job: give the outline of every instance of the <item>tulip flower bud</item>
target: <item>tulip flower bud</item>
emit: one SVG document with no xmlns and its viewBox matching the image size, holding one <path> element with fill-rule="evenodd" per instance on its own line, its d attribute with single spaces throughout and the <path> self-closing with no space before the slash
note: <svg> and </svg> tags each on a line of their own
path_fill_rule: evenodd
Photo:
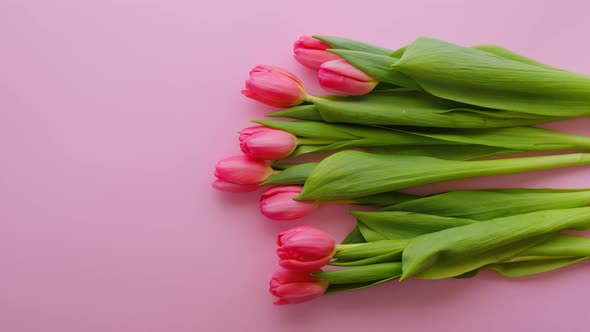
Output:
<svg viewBox="0 0 590 332">
<path fill-rule="evenodd" d="M 378 83 L 378 81 L 367 75 L 367 74 L 353 66 L 346 61 L 342 59 L 340 60 L 334 60 L 323 63 L 318 72 L 318 79 L 321 86 L 326 90 L 336 94 L 352 96 L 358 96 L 367 94 L 373 90 Z"/>
<path fill-rule="evenodd" d="M 254 68 L 250 73 L 250 77 L 245 83 L 245 89 L 241 91 L 245 96 L 271 106 L 285 108 L 294 106 L 300 104 L 305 100 L 306 96 L 302 82 L 293 74 L 281 68 L 271 66 L 261 65 Z"/>
<path fill-rule="evenodd" d="M 326 49 L 332 48 L 329 45 L 313 37 L 304 35 L 299 38 L 294 44 L 294 58 L 301 64 L 313 70 L 318 70 L 323 63 L 332 60 L 341 59 L 340 57 L 332 53 L 326 51 Z"/>
<path fill-rule="evenodd" d="M 277 130 L 262 126 L 256 126 L 247 128 L 241 131 L 239 139 L 241 150 L 248 156 L 254 159 L 263 160 L 275 160 L 287 157 L 292 153 L 297 146 L 297 137 L 288 132 L 287 131 Z"/>
<path fill-rule="evenodd" d="M 258 185 L 272 174 L 273 170 L 266 162 L 253 159 L 247 156 L 240 155 L 226 158 L 218 162 L 214 174 L 220 181 L 215 182 L 213 186 L 218 189 L 226 191 L 253 191 L 246 189 L 251 189 Z M 240 190 L 241 188 L 245 190 Z"/>
<path fill-rule="evenodd" d="M 320 229 L 309 226 L 299 226 L 281 232 L 278 236 L 277 243 L 279 247 L 277 251 L 280 261 L 280 266 L 289 269 L 301 271 L 313 271 L 318 270 L 323 266 L 330 262 L 332 256 L 335 250 L 335 241 L 329 234 Z"/>
<path fill-rule="evenodd" d="M 322 279 L 314 277 L 308 272 L 304 272 L 289 270 L 282 268 L 280 268 L 274 272 L 271 280 L 269 290 L 271 294 L 279 298 L 274 304 L 278 305 L 295 304 L 305 302 L 319 297 L 323 295 L 327 289 L 328 283 Z"/>
<path fill-rule="evenodd" d="M 270 219 L 284 221 L 297 219 L 306 216 L 315 210 L 320 205 L 314 201 L 299 201 L 292 199 L 300 194 L 302 190 L 302 186 L 280 186 L 271 188 L 262 193 L 260 200 L 260 209 L 261 213 Z"/>
</svg>

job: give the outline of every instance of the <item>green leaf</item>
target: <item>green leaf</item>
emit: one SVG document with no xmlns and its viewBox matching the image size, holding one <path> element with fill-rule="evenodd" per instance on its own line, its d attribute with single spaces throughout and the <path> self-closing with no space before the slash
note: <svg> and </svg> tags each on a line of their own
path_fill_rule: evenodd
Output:
<svg viewBox="0 0 590 332">
<path fill-rule="evenodd" d="M 294 152 L 293 157 L 306 153 L 337 150 L 345 148 L 358 147 L 368 148 L 379 147 L 412 146 L 402 149 L 371 149 L 379 154 L 392 153 L 410 154 L 440 157 L 446 159 L 471 159 L 471 153 L 476 157 L 513 152 L 520 150 L 526 151 L 543 150 L 576 149 L 590 148 L 590 137 L 574 135 L 539 128 L 523 127 L 483 129 L 455 129 L 431 128 L 414 128 L 405 130 L 372 126 L 351 125 L 309 121 L 252 121 L 268 127 L 289 132 L 299 137 L 299 144 L 317 145 L 313 147 L 302 148 Z M 451 145 L 438 148 L 431 145 Z M 453 145 L 465 145 L 457 150 Z M 447 150 L 451 157 L 446 157 Z M 495 147 L 490 149 L 483 146 Z M 461 157 L 453 157 L 454 154 Z"/>
<path fill-rule="evenodd" d="M 398 90 L 393 92 L 381 93 L 372 93 L 364 96 L 328 98 L 320 97 L 309 97 L 310 101 L 314 103 L 323 120 L 327 122 L 334 122 L 370 125 L 385 125 L 454 128 L 484 128 L 507 127 L 542 123 L 559 120 L 560 118 L 484 109 L 433 97 L 427 94 L 415 91 Z M 284 112 L 273 113 L 275 115 L 299 119 L 303 117 L 296 112 L 292 111 L 288 115 Z"/>
<path fill-rule="evenodd" d="M 398 261 L 401 259 L 401 253 L 410 241 L 406 239 L 401 240 L 390 240 L 378 241 L 347 247 L 344 249 L 337 250 L 333 257 L 339 262 L 354 261 L 361 259 L 369 258 L 386 254 L 395 254 Z"/>
<path fill-rule="evenodd" d="M 367 242 L 372 242 L 385 240 L 392 239 L 401 239 L 401 237 L 392 237 L 390 238 L 380 233 L 375 231 L 369 227 L 362 223 L 357 223 L 357 228 L 358 226 L 359 230 Z"/>
<path fill-rule="evenodd" d="M 318 164 L 316 163 L 304 163 L 306 164 L 294 165 L 278 173 L 271 176 L 261 183 L 261 185 L 276 185 L 299 184 L 303 184 Z"/>
<path fill-rule="evenodd" d="M 471 278 L 477 276 L 482 269 L 476 269 L 471 271 L 452 277 L 454 278 L 459 279 L 464 279 Z"/>
<path fill-rule="evenodd" d="M 380 280 L 382 279 L 396 277 L 401 275 L 401 269 L 402 265 L 399 261 L 394 263 L 382 263 L 356 267 L 346 268 L 331 271 L 317 272 L 313 273 L 313 275 L 325 280 L 330 284 L 349 284 Z"/>
<path fill-rule="evenodd" d="M 501 147 L 509 149 L 530 151 L 541 150 L 580 149 L 590 149 L 590 137 L 569 134 L 556 131 L 539 128 L 527 127 L 512 127 L 510 128 L 473 129 L 416 128 L 405 132 L 416 135 L 423 135 L 428 137 L 456 143 L 484 145 L 488 146 Z"/>
<path fill-rule="evenodd" d="M 406 50 L 408 46 L 404 46 L 404 47 L 398 49 L 390 54 L 391 57 L 396 58 L 398 59 L 402 57 Z"/>
<path fill-rule="evenodd" d="M 541 257 L 561 257 L 590 256 L 590 239 L 582 236 L 577 236 L 558 234 L 551 238 L 551 240 L 544 242 L 534 247 L 520 253 L 519 256 L 528 257 L 540 256 Z"/>
<path fill-rule="evenodd" d="M 328 144 L 334 142 L 334 140 L 339 140 L 356 139 L 360 137 L 348 133 L 337 125 L 314 121 L 270 121 L 256 120 L 251 122 L 253 122 L 275 129 L 286 131 L 296 136 L 309 138 L 333 140 L 323 144 Z"/>
<path fill-rule="evenodd" d="M 420 236 L 413 239 L 404 251 L 402 260 L 403 264 L 403 273 L 401 280 L 413 276 L 426 279 L 436 279 L 456 276 L 486 265 L 498 262 L 507 259 L 552 237 L 555 232 L 565 229 L 582 229 L 590 227 L 590 207 L 569 209 L 542 211 L 489 220 L 448 229 Z"/>
<path fill-rule="evenodd" d="M 424 156 L 452 160 L 467 160 L 502 154 L 520 152 L 503 148 L 492 147 L 480 145 L 416 145 L 414 146 L 399 146 L 377 147 L 363 147 L 363 150 L 372 154 L 393 156 L 398 155 Z"/>
<path fill-rule="evenodd" d="M 537 170 L 582 165 L 590 163 L 590 154 L 582 153 L 507 159 L 476 161 L 464 161 L 448 160 L 418 156 L 383 156 L 354 151 L 342 151 L 326 158 L 313 170 L 306 182 L 302 193 L 295 199 L 308 200 L 339 200 L 372 195 L 427 184 L 443 181 L 491 175 L 516 173 Z"/>
<path fill-rule="evenodd" d="M 361 266 L 381 263 L 394 262 L 400 262 L 401 260 L 402 252 L 403 248 L 398 251 L 394 252 L 388 252 L 383 254 L 370 256 L 371 257 L 361 258 L 357 260 L 338 260 L 330 262 L 328 265 L 345 267 L 346 266 Z"/>
<path fill-rule="evenodd" d="M 375 233 L 380 235 L 381 239 L 395 240 L 408 239 L 418 236 L 446 229 L 476 223 L 473 220 L 447 217 L 409 212 L 395 211 L 351 211 L 350 213 L 357 218 L 358 227 L 368 241 L 372 242 L 372 238 L 376 238 Z"/>
<path fill-rule="evenodd" d="M 388 192 L 384 193 L 363 197 L 359 197 L 352 200 L 354 204 L 367 205 L 371 205 L 386 206 L 392 204 L 398 204 L 404 202 L 410 201 L 417 198 L 416 196 L 408 194 L 397 192 Z"/>
<path fill-rule="evenodd" d="M 590 257 L 567 257 L 565 258 L 557 258 L 540 260 L 524 261 L 510 262 L 491 264 L 485 267 L 492 270 L 493 270 L 506 277 L 519 277 L 531 275 L 550 271 L 588 260 Z"/>
<path fill-rule="evenodd" d="M 497 45 L 488 44 L 484 45 L 480 45 L 472 46 L 471 48 L 483 51 L 505 59 L 509 59 L 523 63 L 541 67 L 549 69 L 558 70 L 563 70 L 558 68 L 549 66 L 542 63 L 526 57 L 509 50 Z"/>
<path fill-rule="evenodd" d="M 270 117 L 282 117 L 296 119 L 300 120 L 317 121 L 324 121 L 316 106 L 312 104 L 310 105 L 304 105 L 296 106 L 271 113 L 265 114 L 265 116 Z"/>
<path fill-rule="evenodd" d="M 493 109 L 562 117 L 577 117 L 590 115 L 590 78 L 586 76 L 525 63 L 499 57 L 484 51 L 460 46 L 429 38 L 420 37 L 408 47 L 399 61 L 392 65 L 392 70 L 402 72 L 410 77 L 427 92 L 438 97 Z"/>
<path fill-rule="evenodd" d="M 349 146 L 356 146 L 360 147 L 367 146 L 415 145 L 455 144 L 460 145 L 464 143 L 435 138 L 431 138 L 423 134 L 413 134 L 408 131 L 404 131 L 380 127 L 345 124 L 339 124 L 311 121 L 263 121 L 259 120 L 254 122 L 275 129 L 286 131 L 296 136 L 312 139 L 318 142 L 317 144 L 331 144 L 331 143 Z M 309 140 L 305 140 L 305 144 L 309 144 Z M 351 143 L 340 141 L 348 141 L 349 139 Z"/>
<path fill-rule="evenodd" d="M 336 49 L 340 49 L 360 51 L 375 54 L 386 55 L 386 56 L 392 53 L 392 51 L 381 47 L 349 39 L 338 37 L 318 35 L 314 35 L 313 37 L 319 40 L 324 42 L 332 47 Z"/>
<path fill-rule="evenodd" d="M 359 229 L 356 225 L 353 230 L 341 241 L 341 244 L 348 244 L 365 243 L 366 241 Z"/>
<path fill-rule="evenodd" d="M 449 192 L 421 198 L 387 207 L 381 211 L 405 211 L 449 217 L 465 218 L 479 220 L 485 220 L 543 210 L 561 209 L 579 207 L 590 205 L 590 190 L 578 189 L 555 189 L 551 190 L 541 189 L 503 189 L 499 190 L 469 190 Z M 365 212 L 364 217 L 369 218 L 372 212 Z"/>
</svg>

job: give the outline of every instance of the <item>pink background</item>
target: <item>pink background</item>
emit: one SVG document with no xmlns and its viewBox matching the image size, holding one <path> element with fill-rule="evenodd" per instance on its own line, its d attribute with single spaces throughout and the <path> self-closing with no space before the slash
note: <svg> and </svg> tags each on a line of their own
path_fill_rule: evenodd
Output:
<svg viewBox="0 0 590 332">
<path fill-rule="evenodd" d="M 1 0 L 0 13 L 0 331 L 87 331 L 357 331 L 590 331 L 588 263 L 540 276 L 509 280 L 488 272 L 474 279 L 393 283 L 353 293 L 328 296 L 300 306 L 274 307 L 266 285 L 276 263 L 274 238 L 278 230 L 302 223 L 271 223 L 258 213 L 257 194 L 231 195 L 211 190 L 213 166 L 218 159 L 239 152 L 236 131 L 272 109 L 245 99 L 239 92 L 250 68 L 260 63 L 284 66 L 302 77 L 312 92 L 318 92 L 312 73 L 303 69 L 292 59 L 291 44 L 302 33 L 316 33 L 346 36 L 397 48 L 424 34 L 463 44 L 496 43 L 548 63 L 590 75 L 589 1 L 362 1 L 358 2 L 330 1 L 78 0 Z M 491 186 L 590 187 L 590 167 L 555 171 L 455 183 L 453 187 Z M 322 227 L 341 239 L 354 223 L 344 207 L 325 207 L 304 221 Z M 589 119 L 558 125 L 570 131 L 590 135 Z M 450 187 L 437 185 L 420 192 L 439 190 Z"/>
</svg>

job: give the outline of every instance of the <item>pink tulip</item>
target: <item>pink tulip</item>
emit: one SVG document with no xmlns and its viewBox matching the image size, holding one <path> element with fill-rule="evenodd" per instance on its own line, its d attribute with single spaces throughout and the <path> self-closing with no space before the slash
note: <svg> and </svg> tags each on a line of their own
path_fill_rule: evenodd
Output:
<svg viewBox="0 0 590 332">
<path fill-rule="evenodd" d="M 340 59 L 340 57 L 325 50 L 331 48 L 329 45 L 321 41 L 310 36 L 304 35 L 299 38 L 294 44 L 294 58 L 301 64 L 313 70 L 318 70 L 323 63 L 331 60 Z"/>
<path fill-rule="evenodd" d="M 314 271 L 329 263 L 335 250 L 335 240 L 328 234 L 320 229 L 309 226 L 299 226 L 281 232 L 278 236 L 277 243 L 279 247 L 277 251 L 280 261 L 280 266 L 289 269 L 301 271 Z"/>
<path fill-rule="evenodd" d="M 319 297 L 323 295 L 327 289 L 328 283 L 322 279 L 314 277 L 308 272 L 304 272 L 289 270 L 282 268 L 275 271 L 270 282 L 270 293 L 279 298 L 274 304 L 278 305 L 295 304 L 305 302 Z"/>
<path fill-rule="evenodd" d="M 301 81 L 291 73 L 283 69 L 276 67 L 263 65 L 259 65 L 250 72 L 250 77 L 245 83 L 245 89 L 241 91 L 245 96 L 271 106 L 285 108 L 297 105 L 303 102 L 306 97 L 305 91 Z"/>
<path fill-rule="evenodd" d="M 226 191 L 247 191 L 245 190 L 238 190 L 238 188 L 253 188 L 254 185 L 258 185 L 272 174 L 273 170 L 266 162 L 253 159 L 247 156 L 241 155 L 226 158 L 218 162 L 214 174 L 221 182 L 212 184 L 215 188 Z M 228 183 L 238 185 L 246 185 L 241 187 L 237 186 L 228 185 Z"/>
<path fill-rule="evenodd" d="M 346 61 L 341 59 L 342 60 L 334 60 L 323 63 L 318 72 L 318 79 L 321 86 L 326 90 L 336 94 L 354 96 L 365 95 L 372 91 L 378 83 L 378 81 L 367 75 L 367 74 L 353 66 Z"/>
<path fill-rule="evenodd" d="M 320 205 L 314 201 L 299 201 L 292 199 L 302 192 L 302 186 L 281 186 L 271 188 L 262 193 L 260 200 L 260 210 L 262 214 L 271 219 L 284 221 L 297 219 L 306 216 L 315 210 Z"/>
<path fill-rule="evenodd" d="M 254 159 L 263 160 L 275 160 L 284 158 L 290 155 L 297 146 L 297 138 L 289 132 L 277 130 L 262 126 L 256 126 L 247 128 L 241 131 L 239 139 L 241 150 L 247 155 Z"/>
</svg>

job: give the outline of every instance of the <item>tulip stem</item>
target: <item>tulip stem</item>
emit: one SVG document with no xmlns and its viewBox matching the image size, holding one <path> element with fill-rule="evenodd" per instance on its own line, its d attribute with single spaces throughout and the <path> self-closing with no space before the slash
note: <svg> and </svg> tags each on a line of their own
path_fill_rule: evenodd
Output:
<svg viewBox="0 0 590 332">
<path fill-rule="evenodd" d="M 367 244 L 365 243 L 357 243 L 355 244 L 337 244 L 334 251 L 335 253 L 348 249 L 355 247 L 361 246 Z"/>
<path fill-rule="evenodd" d="M 314 103 L 318 101 L 326 101 L 333 100 L 339 97 L 340 96 L 332 95 L 317 96 L 309 95 L 310 94 L 306 95 L 305 99 L 307 102 Z"/>
</svg>

